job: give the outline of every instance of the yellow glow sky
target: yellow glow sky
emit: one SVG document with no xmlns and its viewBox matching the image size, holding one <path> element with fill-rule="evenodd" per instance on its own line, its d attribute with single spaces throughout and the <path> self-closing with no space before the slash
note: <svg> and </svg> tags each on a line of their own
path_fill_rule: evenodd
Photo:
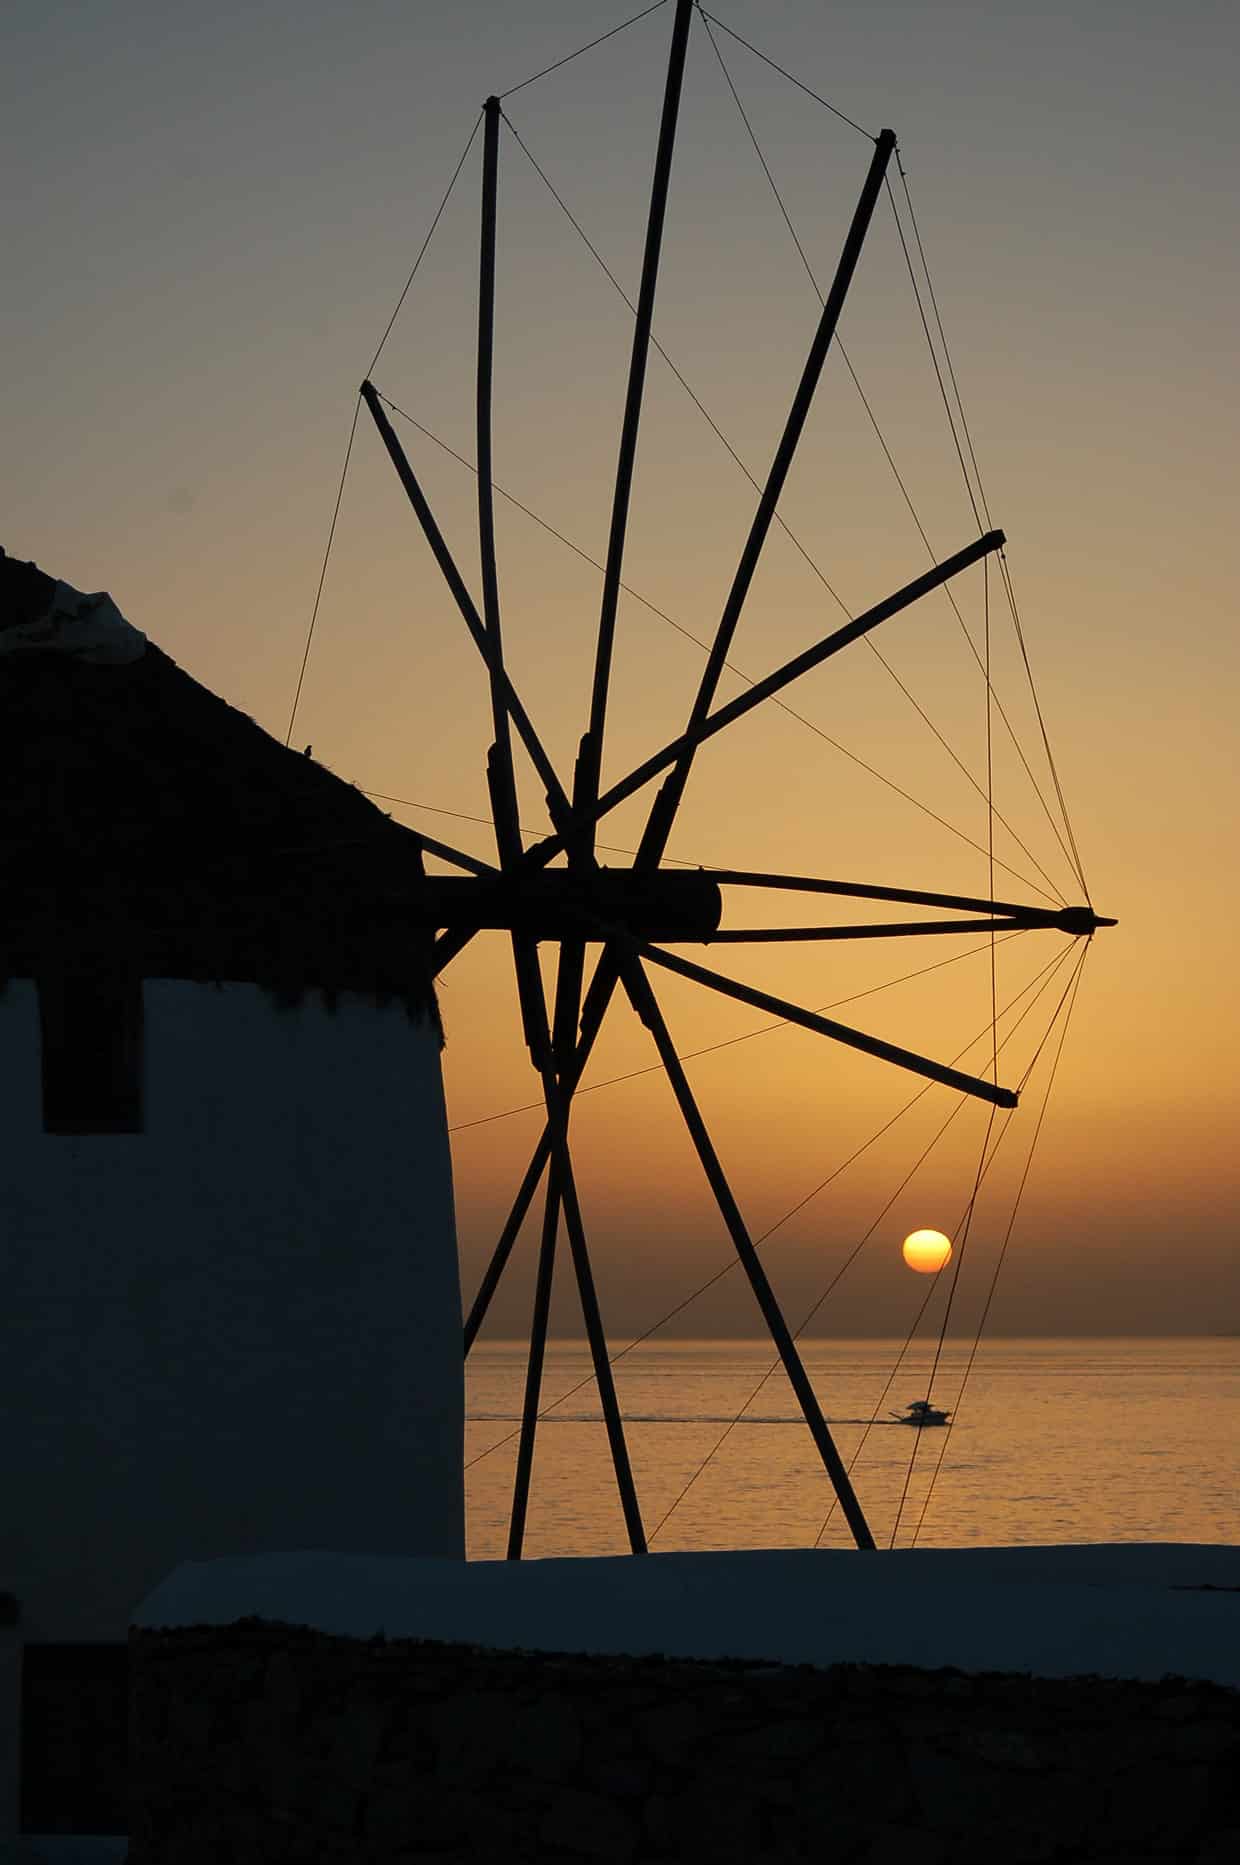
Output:
<svg viewBox="0 0 1240 1865">
<path fill-rule="evenodd" d="M 1236 1227 L 1234 213 L 1234 16 L 1222 5 L 889 5 L 721 4 L 721 17 L 866 127 L 897 130 L 994 522 L 1002 527 L 1038 686 L 1094 902 L 1123 923 L 1094 943 L 989 1326 L 998 1333 L 1240 1330 Z M 168 8 L 136 0 L 85 8 L 18 2 L 0 29 L 20 92 L 2 127 L 7 173 L 26 177 L 6 222 L 4 546 L 87 590 L 101 589 L 189 671 L 284 738 L 356 391 L 481 103 L 624 17 L 603 0 L 510 7 L 473 0 Z M 486 682 L 367 418 L 362 415 L 293 740 L 361 786 L 443 811 L 485 815 Z M 764 475 L 817 318 L 817 304 L 698 20 L 694 25 L 654 330 L 752 471 Z M 502 152 L 495 439 L 497 480 L 595 558 L 604 552 L 631 319 L 508 136 Z M 668 853 L 685 860 L 985 894 L 987 860 L 797 721 L 767 707 L 701 753 Z M 970 1103 L 903 1192 L 899 1183 L 958 1099 L 937 1087 L 773 1236 L 765 1257 L 794 1322 L 804 1317 L 862 1235 L 874 1234 L 813 1331 L 900 1333 L 916 1304 L 898 1246 L 920 1224 L 959 1238 L 988 1117 Z M 574 1144 L 606 1318 L 616 1335 L 648 1327 L 730 1254 L 663 1080 L 646 1075 L 581 1099 Z M 919 1090 L 920 1080 L 787 1028 L 691 1062 L 690 1076 L 755 1235 L 781 1219 Z M 507 101 L 512 120 L 626 288 L 635 293 L 670 17 L 668 8 Z M 652 357 L 624 581 L 697 636 L 712 633 L 754 505 L 753 493 L 662 363 Z M 541 1128 L 537 1112 L 485 1120 L 534 1099 L 503 936 L 490 935 L 453 964 L 441 988 L 466 1298 Z M 781 511 L 851 613 L 923 570 L 924 550 L 840 358 L 832 354 Z M 882 202 L 840 327 L 847 350 L 939 557 L 976 536 L 888 207 Z M 501 502 L 501 593 L 511 671 L 566 781 L 587 709 L 600 576 Z M 472 459 L 478 142 L 374 374 L 381 390 Z M 814 726 L 984 845 L 986 808 L 872 653 L 858 644 L 785 696 Z M 719 42 L 815 271 L 825 285 L 869 159 L 869 144 L 724 37 Z M 703 659 L 699 649 L 629 598 L 621 606 L 604 778 L 614 778 L 684 725 Z M 976 777 L 985 776 L 985 691 L 941 595 L 889 622 L 873 641 Z M 978 945 L 941 939 L 692 954 L 759 986 L 818 1007 Z M 990 961 L 983 952 L 834 1014 L 945 1061 L 988 1025 Z M 731 657 L 756 677 L 837 626 L 843 615 L 784 536 L 772 533 Z M 1035 1128 L 1052 1040 L 981 1191 L 961 1275 L 961 1326 L 979 1310 Z M 1045 815 L 996 724 L 995 803 L 1030 852 L 997 829 L 998 894 L 1034 900 L 1039 868 L 1076 898 Z M 411 429 L 400 431 L 469 583 L 478 588 L 473 476 Z M 746 1034 L 769 1019 L 671 978 L 656 986 L 682 1051 Z M 994 682 L 1040 781 L 1046 772 L 1011 627 L 991 579 Z M 753 1306 L 735 1271 L 676 1325 L 703 1336 L 753 1332 Z M 617 1010 L 586 1082 L 647 1066 L 649 1038 Z M 1031 933 L 997 954 L 1001 1004 L 1055 956 L 1061 936 Z M 493 1315 L 495 1333 L 525 1330 L 535 1237 L 528 1235 Z M 1000 1080 L 1015 1082 L 1046 1030 L 1065 972 L 1000 1056 Z M 489 857 L 487 829 L 421 808 L 386 805 L 411 825 Z M 733 904 L 728 924 L 813 919 L 811 899 Z M 652 792 L 609 817 L 602 842 L 633 848 Z M 954 589 L 980 642 L 983 578 L 974 569 Z M 538 785 L 522 772 L 523 820 L 545 825 Z M 554 1326 L 579 1331 L 565 1270 Z"/>
</svg>

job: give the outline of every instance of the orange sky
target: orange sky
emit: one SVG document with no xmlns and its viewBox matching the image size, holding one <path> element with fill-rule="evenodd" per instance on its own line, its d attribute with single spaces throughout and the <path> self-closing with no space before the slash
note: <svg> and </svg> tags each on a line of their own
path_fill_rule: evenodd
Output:
<svg viewBox="0 0 1240 1865">
<path fill-rule="evenodd" d="M 744 0 L 721 16 L 868 128 L 897 129 L 994 521 L 1003 528 L 1030 653 L 1093 899 L 1122 922 L 1093 948 L 990 1325 L 999 1333 L 1240 1330 L 1235 1211 L 1234 762 L 1234 128 L 1223 75 L 1235 28 L 1215 5 L 1073 9 L 958 8 L 763 6 Z M 86 589 L 102 588 L 188 670 L 284 737 L 357 386 L 485 93 L 517 82 L 624 16 L 612 6 L 376 5 L 215 9 L 199 18 L 128 0 L 94 16 L 20 4 L 3 28 L 26 91 L 4 133 L 30 183 L 9 230 L 4 545 Z M 366 416 L 362 416 L 293 741 L 364 787 L 467 815 L 485 815 L 486 693 L 480 669 Z M 753 472 L 765 473 L 818 308 L 698 21 L 691 46 L 655 332 Z M 631 320 L 508 137 L 501 182 L 495 437 L 497 479 L 592 556 L 602 556 Z M 987 860 L 804 727 L 767 707 L 701 753 L 668 853 L 690 861 L 985 893 Z M 779 1220 L 918 1090 L 919 1080 L 809 1034 L 783 1029 L 690 1063 L 691 1079 L 755 1233 Z M 574 1144 L 606 1315 L 616 1334 L 649 1326 L 729 1255 L 663 1081 L 648 1075 L 581 1100 Z M 623 283 L 635 290 L 670 14 L 666 9 L 507 102 L 512 119 Z M 659 360 L 652 358 L 624 580 L 695 635 L 712 632 L 754 504 L 748 485 Z M 466 1296 L 539 1131 L 535 1112 L 469 1126 L 534 1098 L 502 935 L 490 935 L 455 962 L 441 988 Z M 851 613 L 922 570 L 926 555 L 845 369 L 832 355 L 781 511 Z M 938 556 L 976 536 L 887 203 L 881 203 L 840 330 Z M 600 577 L 513 509 L 499 508 L 501 590 L 512 673 L 566 779 L 587 706 Z M 476 146 L 374 376 L 386 394 L 471 458 L 478 169 Z M 983 844 L 986 809 L 871 652 L 859 644 L 786 696 L 815 726 Z M 719 41 L 816 273 L 828 278 L 870 154 L 864 141 L 724 38 Z M 925 1289 L 898 1258 L 904 1232 L 927 1223 L 958 1234 L 987 1118 L 970 1104 L 878 1227 L 815 1331 L 900 1333 Z M 938 1087 L 771 1239 L 767 1261 L 794 1320 L 806 1313 L 956 1101 Z M 604 772 L 613 779 L 684 724 L 702 653 L 634 600 L 622 601 Z M 947 602 L 936 596 L 885 625 L 875 643 L 976 776 L 985 769 L 984 691 Z M 706 953 L 706 963 L 811 1006 L 839 1000 L 979 943 L 943 939 Z M 945 1061 L 988 1023 L 990 968 L 984 953 L 835 1014 Z M 843 619 L 784 536 L 773 534 L 735 642 L 735 665 L 758 676 Z M 980 1195 L 959 1299 L 966 1324 L 982 1301 L 1040 1107 L 1048 1049 Z M 1067 889 L 1070 873 L 1009 746 L 995 738 L 995 802 L 1030 852 L 997 831 L 998 858 Z M 468 580 L 477 588 L 473 477 L 407 428 L 401 431 Z M 769 1019 L 669 978 L 658 991 L 682 1050 L 749 1033 Z M 1012 630 L 991 580 L 995 683 L 1040 780 L 1046 773 Z M 752 1307 L 735 1271 L 677 1325 L 702 1335 L 751 1332 Z M 600 1044 L 587 1082 L 646 1066 L 650 1042 L 626 1011 Z M 997 955 L 999 1002 L 1021 990 L 1063 941 L 1035 932 Z M 1011 1040 L 999 1079 L 1017 1079 L 1060 997 L 1055 987 Z M 404 806 L 399 819 L 489 856 L 487 829 Z M 494 1313 L 498 1333 L 524 1331 L 533 1238 Z M 602 841 L 632 848 L 649 793 L 609 817 Z M 956 590 L 980 642 L 982 571 Z M 522 780 L 523 820 L 546 822 L 536 782 Z M 759 896 L 729 904 L 730 925 L 767 911 Z M 999 873 L 999 894 L 1036 900 L 1029 885 Z"/>
</svg>

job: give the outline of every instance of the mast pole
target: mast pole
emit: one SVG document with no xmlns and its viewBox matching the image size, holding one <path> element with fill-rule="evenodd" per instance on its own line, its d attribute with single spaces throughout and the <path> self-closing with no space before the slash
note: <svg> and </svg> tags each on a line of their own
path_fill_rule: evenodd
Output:
<svg viewBox="0 0 1240 1865">
<path fill-rule="evenodd" d="M 676 0 L 622 425 L 603 586 L 589 720 L 579 751 L 573 782 L 573 831 L 566 842 L 570 868 L 594 870 L 595 808 L 600 781 L 602 748 L 624 549 L 668 193 L 693 0 Z M 580 1216 L 567 1210 L 570 1242 L 630 1544 L 634 1552 L 645 1552 L 646 1546 Z M 551 1035 L 554 1067 L 562 1102 L 565 1137 L 573 1090 L 581 1071 L 573 1069 L 584 974 L 584 941 L 570 938 L 561 943 Z"/>
<path fill-rule="evenodd" d="M 480 567 L 494 738 L 492 795 L 496 840 L 502 868 L 510 871 L 523 853 L 519 830 L 507 696 L 503 690 L 504 668 L 495 540 L 492 459 L 492 411 L 496 232 L 500 103 L 493 95 L 485 101 L 480 249 L 476 390 L 476 437 Z"/>
<path fill-rule="evenodd" d="M 648 215 L 618 455 L 602 593 L 589 717 L 576 762 L 572 795 L 577 834 L 568 844 L 569 866 L 584 868 L 593 866 L 596 820 L 593 814 L 599 791 L 605 721 L 624 553 L 653 316 L 693 1 L 676 0 Z M 553 1034 L 562 1076 L 574 1046 L 583 985 L 584 945 L 569 939 L 561 947 L 553 1025 Z"/>
<path fill-rule="evenodd" d="M 603 586 L 589 722 L 578 768 L 574 807 L 591 810 L 598 792 L 604 726 L 625 543 L 666 211 L 693 0 L 677 0 L 651 194 L 619 450 Z M 594 836 L 592 823 L 587 831 L 591 848 Z"/>
<path fill-rule="evenodd" d="M 373 384 L 367 379 L 360 391 L 426 538 L 465 623 L 489 669 L 493 652 L 487 631 L 402 447 L 384 412 Z M 529 717 L 502 666 L 498 677 L 507 710 L 545 787 L 549 813 L 562 834 L 569 824 L 570 809 L 568 799 Z"/>
<path fill-rule="evenodd" d="M 547 1186 L 507 1558 L 520 1559 L 527 1512 L 559 1222 L 563 1213 L 622 1505 L 633 1552 L 644 1552 L 646 1546 L 588 1253 L 569 1148 L 568 1121 L 571 1094 L 564 1091 L 556 1068 L 567 1074 L 572 1052 L 571 1034 L 559 1059 L 555 1054 L 533 934 L 514 929 L 512 943 L 527 1045 L 543 1085 L 552 1145 Z M 487 764 L 501 867 L 510 874 L 520 863 L 522 854 L 503 654 L 495 542 L 492 432 L 495 274 L 500 100 L 492 95 L 485 102 L 480 251 L 476 405 L 479 535 L 484 621 L 495 741 Z"/>
</svg>

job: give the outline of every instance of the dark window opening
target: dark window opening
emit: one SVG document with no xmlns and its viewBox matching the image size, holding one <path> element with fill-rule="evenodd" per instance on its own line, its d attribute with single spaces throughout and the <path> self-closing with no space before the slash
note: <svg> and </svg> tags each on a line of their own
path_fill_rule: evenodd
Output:
<svg viewBox="0 0 1240 1865">
<path fill-rule="evenodd" d="M 117 972 L 101 971 L 82 975 L 62 974 L 41 978 L 38 983 L 42 1049 L 43 1124 L 45 1132 L 68 1135 L 141 1133 L 143 1129 L 142 1088 L 143 1019 L 141 977 Z"/>
</svg>

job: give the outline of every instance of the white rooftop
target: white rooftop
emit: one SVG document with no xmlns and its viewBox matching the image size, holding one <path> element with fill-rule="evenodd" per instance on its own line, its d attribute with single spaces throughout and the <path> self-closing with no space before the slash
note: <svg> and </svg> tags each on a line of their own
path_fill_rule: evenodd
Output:
<svg viewBox="0 0 1240 1865">
<path fill-rule="evenodd" d="M 345 1555 L 312 1551 L 183 1563 L 141 1603 L 131 1623 L 147 1627 L 226 1625 L 248 1616 L 364 1639 L 376 1635 L 461 1642 L 502 1649 L 746 1659 L 821 1665 L 844 1662 L 1156 1680 L 1171 1674 L 1240 1688 L 1240 1548 L 1228 1545 L 1135 1543 L 893 1551 L 779 1550 L 483 1562 Z"/>
</svg>

